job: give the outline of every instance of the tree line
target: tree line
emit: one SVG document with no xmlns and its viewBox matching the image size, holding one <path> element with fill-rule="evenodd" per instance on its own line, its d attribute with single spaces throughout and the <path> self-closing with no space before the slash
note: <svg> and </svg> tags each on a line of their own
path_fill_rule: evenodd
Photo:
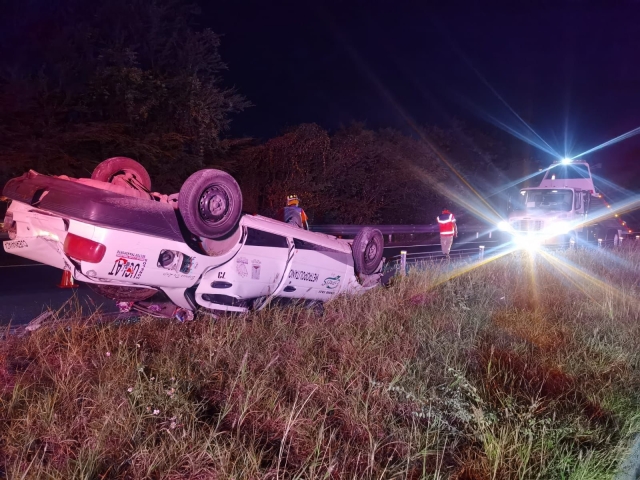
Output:
<svg viewBox="0 0 640 480">
<path fill-rule="evenodd" d="M 242 186 L 246 211 L 273 216 L 289 193 L 298 193 L 313 223 L 428 223 L 443 205 L 463 201 L 470 193 L 467 177 L 487 193 L 498 180 L 505 180 L 510 166 L 505 145 L 490 134 L 457 121 L 444 128 L 422 127 L 413 130 L 371 129 L 357 122 L 330 132 L 316 124 L 298 125 L 269 140 L 228 137 L 231 118 L 252 105 L 242 94 L 223 85 L 222 74 L 226 68 L 219 53 L 220 37 L 209 29 L 198 27 L 198 8 L 178 0 L 115 0 L 98 4 L 84 0 L 53 0 L 45 4 L 26 2 L 0 7 L 2 42 L 12 47 L 4 57 L 0 78 L 0 184 L 30 168 L 42 173 L 87 176 L 100 161 L 111 156 L 130 156 L 147 167 L 158 191 L 176 192 L 186 177 L 200 168 L 221 168 L 233 174 Z"/>
</svg>

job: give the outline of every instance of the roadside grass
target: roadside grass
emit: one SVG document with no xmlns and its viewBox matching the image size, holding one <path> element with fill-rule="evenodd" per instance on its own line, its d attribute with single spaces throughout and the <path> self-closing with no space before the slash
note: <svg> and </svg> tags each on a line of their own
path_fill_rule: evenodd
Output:
<svg viewBox="0 0 640 480">
<path fill-rule="evenodd" d="M 215 321 L 204 314 L 189 324 L 146 318 L 135 324 L 117 326 L 99 323 L 99 312 L 92 319 L 54 322 L 22 338 L 9 336 L 0 346 L 0 473 L 9 478 L 82 478 L 255 479 L 435 478 L 465 480 L 504 479 L 611 479 L 634 434 L 640 431 L 640 250 L 631 247 L 616 250 L 580 251 L 534 255 L 518 252 L 471 269 L 472 262 L 430 261 L 386 289 L 378 289 L 360 297 L 341 297 L 326 305 L 324 313 L 290 306 Z"/>
</svg>

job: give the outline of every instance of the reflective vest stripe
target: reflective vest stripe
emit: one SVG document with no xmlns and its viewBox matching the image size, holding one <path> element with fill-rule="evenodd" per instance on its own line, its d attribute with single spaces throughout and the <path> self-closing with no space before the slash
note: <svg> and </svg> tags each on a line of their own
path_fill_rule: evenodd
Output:
<svg viewBox="0 0 640 480">
<path fill-rule="evenodd" d="M 437 217 L 437 222 L 438 220 L 439 226 L 440 234 L 444 236 L 453 236 L 455 232 L 455 224 L 456 220 L 451 212 L 446 218 L 445 214 L 444 214 Z M 443 220 L 439 217 L 445 216 L 445 219 Z"/>
<path fill-rule="evenodd" d="M 441 220 L 439 216 L 437 218 L 438 223 L 441 224 L 445 224 L 451 222 L 452 222 L 453 218 L 453 214 L 450 214 L 448 219 L 444 220 Z"/>
</svg>

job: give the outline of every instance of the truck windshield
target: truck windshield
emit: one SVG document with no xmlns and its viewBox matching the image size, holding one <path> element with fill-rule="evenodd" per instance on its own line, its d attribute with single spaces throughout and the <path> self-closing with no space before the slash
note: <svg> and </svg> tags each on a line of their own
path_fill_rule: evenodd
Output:
<svg viewBox="0 0 640 480">
<path fill-rule="evenodd" d="M 562 189 L 546 189 L 542 190 L 525 190 L 524 192 L 526 208 L 535 208 L 547 210 L 562 211 L 571 211 L 573 202 L 573 194 L 572 190 Z"/>
</svg>

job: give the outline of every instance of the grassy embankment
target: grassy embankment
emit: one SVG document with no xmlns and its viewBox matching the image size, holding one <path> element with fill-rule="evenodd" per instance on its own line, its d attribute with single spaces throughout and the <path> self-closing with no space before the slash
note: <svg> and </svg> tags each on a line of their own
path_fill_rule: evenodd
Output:
<svg viewBox="0 0 640 480">
<path fill-rule="evenodd" d="M 551 257 L 514 254 L 452 277 L 450 264 L 432 263 L 425 272 L 414 272 L 391 287 L 357 298 L 338 298 L 327 306 L 324 314 L 293 308 L 266 311 L 240 318 L 215 321 L 203 317 L 187 324 L 149 319 L 119 327 L 72 321 L 41 329 L 23 338 L 11 338 L 0 345 L 0 468 L 9 478 L 316 478 L 596 479 L 611 478 L 632 434 L 640 429 L 640 334 L 639 309 L 640 250 L 626 249 L 621 251 L 569 252 Z M 578 274 L 582 269 L 598 280 Z"/>
</svg>

